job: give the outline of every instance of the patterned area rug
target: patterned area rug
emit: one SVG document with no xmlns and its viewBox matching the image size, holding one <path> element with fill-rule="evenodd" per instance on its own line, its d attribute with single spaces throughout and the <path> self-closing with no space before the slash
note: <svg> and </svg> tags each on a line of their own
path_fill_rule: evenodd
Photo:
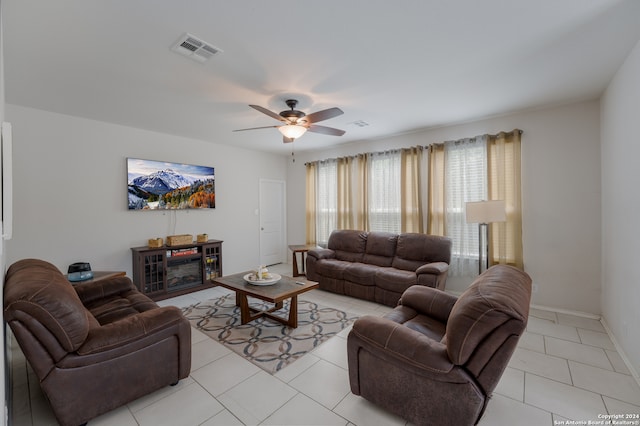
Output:
<svg viewBox="0 0 640 426">
<path fill-rule="evenodd" d="M 275 373 L 297 360 L 350 325 L 357 319 L 356 315 L 303 300 L 298 299 L 298 328 L 292 328 L 263 317 L 244 325 L 240 324 L 240 308 L 235 306 L 235 294 L 230 294 L 220 298 L 208 300 L 183 309 L 184 314 L 193 326 L 271 374 Z M 271 305 L 256 299 L 249 298 L 250 306 L 261 309 Z M 286 319 L 289 311 L 289 299 L 281 309 L 273 313 Z"/>
</svg>

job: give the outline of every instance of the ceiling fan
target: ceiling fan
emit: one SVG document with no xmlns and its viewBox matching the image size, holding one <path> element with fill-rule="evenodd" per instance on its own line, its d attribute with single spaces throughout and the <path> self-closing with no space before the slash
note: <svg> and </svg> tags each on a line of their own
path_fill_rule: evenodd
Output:
<svg viewBox="0 0 640 426">
<path fill-rule="evenodd" d="M 258 127 L 234 130 L 233 132 L 269 128 L 277 128 L 283 135 L 283 142 L 286 143 L 292 142 L 301 136 L 307 131 L 329 135 L 337 136 L 341 136 L 346 132 L 343 130 L 314 124 L 343 114 L 342 110 L 336 107 L 331 108 L 315 112 L 308 115 L 301 111 L 295 109 L 297 105 L 298 101 L 293 99 L 289 99 L 285 101 L 290 109 L 282 111 L 279 114 L 257 105 L 248 105 L 251 107 L 285 124 L 279 125 Z"/>
</svg>

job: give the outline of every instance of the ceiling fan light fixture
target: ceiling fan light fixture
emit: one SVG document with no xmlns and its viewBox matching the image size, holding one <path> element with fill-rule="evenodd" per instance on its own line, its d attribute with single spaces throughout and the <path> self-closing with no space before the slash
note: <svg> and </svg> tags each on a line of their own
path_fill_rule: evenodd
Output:
<svg viewBox="0 0 640 426">
<path fill-rule="evenodd" d="M 307 131 L 306 127 L 299 125 L 285 125 L 278 127 L 278 129 L 284 137 L 291 139 L 296 139 L 303 135 Z"/>
</svg>

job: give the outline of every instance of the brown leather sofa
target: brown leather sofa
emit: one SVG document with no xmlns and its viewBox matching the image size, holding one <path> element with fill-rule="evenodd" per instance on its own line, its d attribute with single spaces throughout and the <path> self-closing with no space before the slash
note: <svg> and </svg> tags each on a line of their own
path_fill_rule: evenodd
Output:
<svg viewBox="0 0 640 426">
<path fill-rule="evenodd" d="M 356 321 L 348 337 L 348 366 L 351 391 L 416 425 L 460 426 L 477 424 L 495 387 L 498 383 L 527 324 L 531 292 L 531 278 L 525 273 L 511 266 L 497 265 L 484 272 L 459 298 L 428 287 L 413 286 L 403 294 L 399 306 L 383 317 L 365 316 Z"/>
<path fill-rule="evenodd" d="M 306 275 L 308 279 L 319 282 L 320 289 L 372 301 L 394 307 L 405 290 L 413 285 L 421 285 L 444 290 L 451 256 L 451 239 L 444 237 L 414 233 L 397 234 L 382 232 L 368 232 L 353 230 L 335 230 L 329 237 L 327 249 L 313 249 L 308 251 L 306 263 Z"/>
<path fill-rule="evenodd" d="M 64 426 L 78 426 L 97 416 L 188 376 L 191 365 L 191 332 L 189 323 L 177 307 L 160 307 L 136 289 L 128 277 L 119 277 L 72 285 L 55 266 L 42 260 L 26 259 L 14 263 L 6 273 L 4 289 L 4 316 L 24 354 L 34 371 L 59 423 Z"/>
</svg>

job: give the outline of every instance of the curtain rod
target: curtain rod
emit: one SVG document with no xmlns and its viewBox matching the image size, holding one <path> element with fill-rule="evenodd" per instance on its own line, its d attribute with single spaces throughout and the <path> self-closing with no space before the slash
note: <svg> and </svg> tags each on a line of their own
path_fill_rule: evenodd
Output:
<svg viewBox="0 0 640 426">
<path fill-rule="evenodd" d="M 362 153 L 340 157 L 329 158 L 322 160 L 316 160 L 315 163 L 322 161 L 336 160 L 342 158 L 355 158 L 361 155 L 376 154 L 381 154 L 397 150 L 395 149 L 391 149 L 389 150 L 372 152 L 370 153 Z M 523 130 L 517 128 L 511 131 L 502 131 L 495 134 L 489 134 L 477 135 L 471 138 L 462 138 L 465 139 L 472 139 L 483 136 L 496 137 L 501 134 L 506 134 L 518 131 L 517 132 L 521 135 L 523 134 Z M 432 144 L 426 145 L 417 145 L 413 147 L 424 149 L 428 149 L 430 145 L 438 144 L 436 143 Z M 306 166 L 314 162 L 309 163 L 308 161 L 303 164 Z M 407 149 L 409 148 L 397 148 L 398 150 Z M 443 141 L 439 143 L 444 143 Z"/>
</svg>

